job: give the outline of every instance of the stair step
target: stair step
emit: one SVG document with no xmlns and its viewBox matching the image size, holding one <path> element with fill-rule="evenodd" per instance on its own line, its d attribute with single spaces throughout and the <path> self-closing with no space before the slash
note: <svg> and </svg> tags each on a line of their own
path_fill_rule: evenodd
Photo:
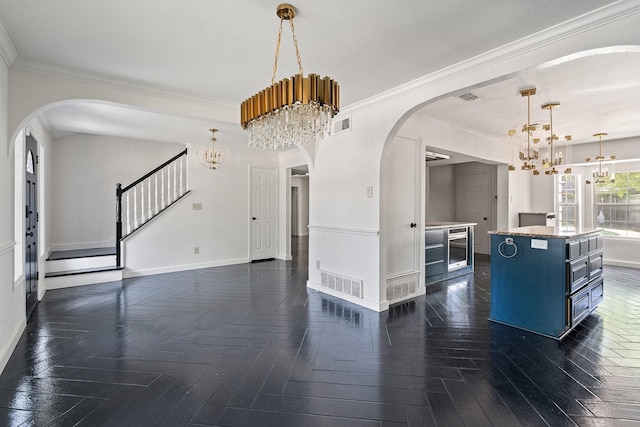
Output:
<svg viewBox="0 0 640 427">
<path fill-rule="evenodd" d="M 73 250 L 53 251 L 47 259 L 47 261 L 81 258 L 95 257 L 106 256 L 111 256 L 116 255 L 116 247 L 101 247 L 99 248 L 93 248 Z"/>
<path fill-rule="evenodd" d="M 50 259 L 46 261 L 46 272 L 49 273 L 69 271 L 74 270 L 97 269 L 116 266 L 116 255 L 103 255 L 99 256 L 95 256 L 76 258 Z"/>
<path fill-rule="evenodd" d="M 90 268 L 62 271 L 48 272 L 45 274 L 45 278 L 52 277 L 68 276 L 73 275 L 93 273 L 112 271 L 123 270 L 123 267 L 119 266 L 107 266 L 103 267 Z"/>
<path fill-rule="evenodd" d="M 81 269 L 46 273 L 44 280 L 45 286 L 47 290 L 60 289 L 78 286 L 109 282 L 121 281 L 123 277 L 123 267 L 111 266 L 107 267 Z"/>
</svg>

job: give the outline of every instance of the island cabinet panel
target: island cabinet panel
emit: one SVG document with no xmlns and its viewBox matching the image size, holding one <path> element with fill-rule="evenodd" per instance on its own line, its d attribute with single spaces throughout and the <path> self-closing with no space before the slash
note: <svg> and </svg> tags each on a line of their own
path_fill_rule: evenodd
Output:
<svg viewBox="0 0 640 427">
<path fill-rule="evenodd" d="M 583 287 L 589 280 L 589 259 L 588 254 L 567 262 L 567 287 L 569 292 L 572 293 Z"/>
<path fill-rule="evenodd" d="M 581 230 L 577 232 L 562 232 L 555 227 L 532 226 L 500 231 L 491 231 L 491 295 L 490 320 L 527 330 L 556 339 L 561 338 L 594 310 L 604 297 L 602 240 L 599 231 L 593 229 Z"/>
</svg>

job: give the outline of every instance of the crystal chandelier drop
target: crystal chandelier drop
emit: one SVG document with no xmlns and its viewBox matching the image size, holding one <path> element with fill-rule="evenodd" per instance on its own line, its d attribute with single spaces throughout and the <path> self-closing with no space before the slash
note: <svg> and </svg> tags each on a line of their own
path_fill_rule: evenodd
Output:
<svg viewBox="0 0 640 427">
<path fill-rule="evenodd" d="M 608 167 L 602 165 L 602 161 L 608 161 L 615 160 L 615 156 L 602 156 L 602 137 L 609 135 L 606 133 L 597 133 L 592 136 L 599 138 L 599 153 L 594 159 L 590 158 L 586 158 L 586 162 L 594 161 L 598 162 L 598 167 L 593 169 L 592 176 L 596 184 L 601 183 L 605 183 L 607 180 L 612 183 L 616 181 L 615 180 L 613 174 L 610 174 Z M 590 184 L 593 182 L 587 179 L 585 184 Z"/>
<path fill-rule="evenodd" d="M 227 151 L 226 147 L 223 143 L 219 142 L 216 144 L 215 132 L 217 132 L 217 129 L 208 129 L 212 134 L 212 136 L 207 144 L 196 149 L 197 157 L 200 163 L 205 167 L 211 170 L 215 170 L 221 167 L 226 159 L 227 155 Z"/>
<path fill-rule="evenodd" d="M 296 13 L 295 7 L 289 4 L 279 4 L 275 11 L 280 20 L 280 24 L 276 48 L 272 80 L 272 85 L 247 99 L 241 105 L 241 124 L 244 129 L 249 131 L 249 147 L 276 150 L 311 142 L 330 134 L 332 117 L 339 112 L 339 84 L 330 78 L 311 73 L 304 77 L 293 20 Z M 289 21 L 299 69 L 298 75 L 275 82 L 283 23 L 284 19 Z"/>
</svg>

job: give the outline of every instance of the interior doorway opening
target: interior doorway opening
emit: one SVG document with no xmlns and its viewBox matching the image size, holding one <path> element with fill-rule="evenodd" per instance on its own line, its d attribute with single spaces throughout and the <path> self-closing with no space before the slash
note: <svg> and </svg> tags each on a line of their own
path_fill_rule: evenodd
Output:
<svg viewBox="0 0 640 427">
<path fill-rule="evenodd" d="M 302 244 L 308 244 L 309 227 L 309 171 L 307 165 L 299 165 L 289 169 L 290 171 L 290 219 L 290 243 L 292 260 L 298 253 L 302 253 L 299 249 L 293 250 Z"/>
</svg>

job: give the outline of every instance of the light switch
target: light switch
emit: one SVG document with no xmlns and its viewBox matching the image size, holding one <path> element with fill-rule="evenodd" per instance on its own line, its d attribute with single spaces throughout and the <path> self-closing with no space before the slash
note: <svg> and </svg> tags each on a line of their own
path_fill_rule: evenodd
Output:
<svg viewBox="0 0 640 427">
<path fill-rule="evenodd" d="M 372 198 L 373 196 L 373 188 L 372 186 L 368 186 L 367 189 L 367 198 Z"/>
<path fill-rule="evenodd" d="M 194 211 L 195 210 L 202 210 L 203 206 L 202 203 L 193 203 L 192 207 Z"/>
</svg>

